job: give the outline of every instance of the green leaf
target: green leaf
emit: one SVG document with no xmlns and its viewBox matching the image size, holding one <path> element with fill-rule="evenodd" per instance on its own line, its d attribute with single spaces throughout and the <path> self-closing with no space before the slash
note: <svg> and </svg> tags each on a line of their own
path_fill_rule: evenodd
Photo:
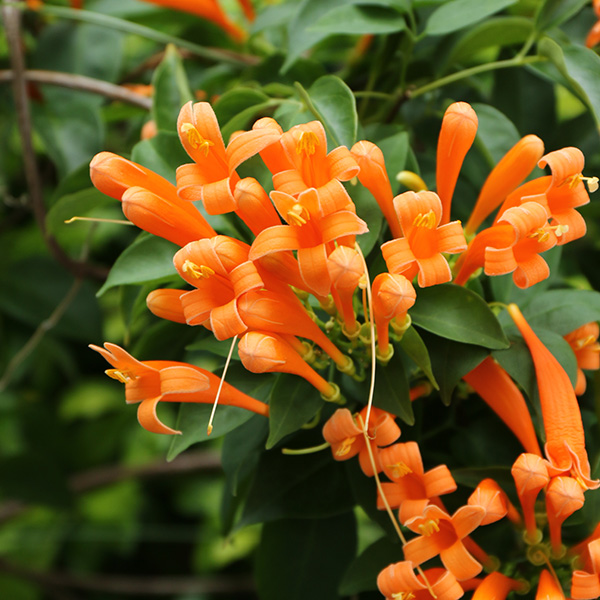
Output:
<svg viewBox="0 0 600 600">
<path fill-rule="evenodd" d="M 359 5 L 357 6 L 340 6 L 326 13 L 312 26 L 308 28 L 309 32 L 317 32 L 327 34 L 384 34 L 402 31 L 406 25 L 404 16 L 396 11 L 377 6 L 369 6 Z"/>
<path fill-rule="evenodd" d="M 425 34 L 433 36 L 445 34 L 462 29 L 480 21 L 493 14 L 511 5 L 516 3 L 517 0 L 453 0 L 443 4 L 432 13 L 427 23 L 425 30 Z"/>
<path fill-rule="evenodd" d="M 181 403 L 175 428 L 183 433 L 178 436 L 174 436 L 167 455 L 167 460 L 171 461 L 179 454 L 195 443 L 218 438 L 233 430 L 253 417 L 254 413 L 238 407 L 224 405 L 217 408 L 213 422 L 213 430 L 209 437 L 207 433 L 207 427 L 212 409 L 212 404 Z M 264 401 L 270 392 L 272 381 L 271 377 L 249 373 L 239 365 L 231 365 L 227 374 L 226 381 L 256 399 Z"/>
<path fill-rule="evenodd" d="M 180 54 L 174 45 L 168 43 L 163 59 L 154 72 L 152 79 L 152 83 L 154 90 L 153 98 L 152 115 L 158 129 L 175 132 L 179 112 L 182 106 L 193 98 Z"/>
<path fill-rule="evenodd" d="M 118 201 L 102 193 L 95 188 L 89 188 L 74 193 L 63 196 L 52 206 L 46 217 L 46 227 L 51 234 L 55 235 L 66 227 L 65 221 L 74 216 L 80 216 L 87 215 L 96 208 L 101 207 L 119 205 Z"/>
<path fill-rule="evenodd" d="M 225 93 L 218 99 L 214 106 L 215 113 L 220 124 L 222 124 L 221 131 L 224 141 L 227 142 L 233 132 L 247 128 L 249 121 L 258 115 L 262 111 L 271 106 L 271 101 L 267 95 L 261 91 L 250 88 L 236 88 Z"/>
<path fill-rule="evenodd" d="M 499 483 L 503 489 L 509 489 L 514 488 L 514 480 L 508 467 L 488 467 L 452 468 L 452 476 L 458 484 L 466 486 L 475 489 L 483 479 L 490 478 Z"/>
<path fill-rule="evenodd" d="M 343 468 L 332 459 L 330 450 L 308 455 L 288 456 L 275 449 L 262 453 L 257 471 L 252 483 L 238 528 L 255 523 L 277 520 L 283 518 L 322 518 L 337 515 L 351 509 L 353 505 L 352 494 Z M 309 439 L 316 440 L 314 435 Z"/>
<path fill-rule="evenodd" d="M 357 557 L 351 562 L 345 573 L 340 585 L 340 593 L 349 596 L 363 592 L 377 589 L 376 583 L 378 574 L 390 564 L 398 562 L 402 559 L 402 548 L 399 542 L 383 537 L 369 546 Z"/>
<path fill-rule="evenodd" d="M 409 394 L 409 389 L 405 371 L 401 360 L 398 355 L 394 355 L 385 368 L 378 368 L 376 374 L 374 396 L 374 405 L 399 417 L 409 425 L 413 425 L 415 421 Z"/>
<path fill-rule="evenodd" d="M 504 155 L 518 142 L 521 137 L 516 127 L 505 115 L 495 108 L 487 104 L 474 103 L 473 106 L 478 118 L 478 128 L 475 143 L 480 151 L 483 153 L 487 160 L 488 164 L 493 165 L 497 164 Z"/>
<path fill-rule="evenodd" d="M 265 448 L 271 449 L 284 437 L 296 431 L 313 418 L 323 406 L 323 400 L 313 386 L 301 378 L 287 374 L 279 374 L 273 388 L 269 402 L 270 408 L 269 420 L 270 428 L 270 434 Z"/>
<path fill-rule="evenodd" d="M 440 390 L 440 396 L 444 404 L 449 405 L 451 401 L 452 393 L 462 377 L 481 363 L 488 355 L 488 351 L 480 346 L 460 343 L 443 338 L 426 336 L 425 340 L 429 349 L 434 374 Z"/>
<path fill-rule="evenodd" d="M 451 65 L 457 62 L 470 62 L 474 55 L 482 50 L 492 47 L 503 47 L 523 43 L 528 39 L 533 30 L 532 20 L 522 17 L 508 16 L 489 19 L 467 31 L 458 41 L 451 51 L 447 64 Z"/>
<path fill-rule="evenodd" d="M 572 17 L 582 9 L 589 2 L 586 0 L 545 0 L 540 6 L 535 18 L 535 28 L 541 32 L 558 26 Z"/>
<path fill-rule="evenodd" d="M 600 320 L 600 293 L 596 291 L 567 289 L 569 290 L 551 290 L 537 296 L 527 306 L 524 310 L 524 315 L 532 327 L 549 330 L 563 336 L 587 323 Z"/>
<path fill-rule="evenodd" d="M 430 332 L 451 340 L 482 346 L 492 349 L 499 349 L 508 347 L 508 342 L 494 314 L 482 298 L 470 290 L 451 284 L 444 284 L 430 287 L 419 290 L 416 303 L 411 310 L 411 317 L 414 324 Z"/>
<path fill-rule="evenodd" d="M 176 170 L 180 165 L 191 162 L 191 160 L 183 148 L 179 139 L 177 133 L 161 131 L 151 139 L 139 141 L 134 147 L 132 153 L 132 160 L 152 170 L 168 180 L 172 183 L 176 183 Z"/>
<path fill-rule="evenodd" d="M 351 90 L 340 78 L 333 75 L 326 75 L 319 78 L 307 91 L 310 101 L 318 113 L 327 133 L 329 143 L 333 143 L 334 147 L 341 145 L 351 148 L 356 140 L 358 119 L 355 100 Z"/>
<path fill-rule="evenodd" d="M 142 235 L 118 257 L 113 266 L 106 281 L 96 295 L 101 296 L 109 289 L 116 286 L 164 281 L 170 278 L 177 279 L 177 273 L 173 264 L 173 256 L 179 248 L 174 244 L 159 237 Z"/>
<path fill-rule="evenodd" d="M 326 519 L 308 521 L 304 520 L 284 520 L 264 525 L 261 541 L 257 554 L 257 567 L 256 572 L 258 592 L 261 600 L 334 600 L 338 598 L 337 587 L 349 561 L 354 557 L 356 545 L 356 525 L 353 513 L 349 512 L 342 515 Z"/>
<path fill-rule="evenodd" d="M 426 346 L 421 337 L 414 327 L 410 327 L 404 334 L 400 341 L 400 345 L 402 349 L 415 363 L 423 372 L 436 390 L 440 388 L 433 374 L 430 356 Z"/>
</svg>

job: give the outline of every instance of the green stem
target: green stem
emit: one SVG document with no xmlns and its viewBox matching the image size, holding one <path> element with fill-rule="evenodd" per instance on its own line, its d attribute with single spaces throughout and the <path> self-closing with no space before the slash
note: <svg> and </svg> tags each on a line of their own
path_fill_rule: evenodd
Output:
<svg viewBox="0 0 600 600">
<path fill-rule="evenodd" d="M 511 59 L 497 61 L 476 66 L 447 76 L 425 85 L 409 93 L 410 98 L 414 98 L 422 95 L 428 92 L 459 80 L 484 72 L 500 69 L 521 66 L 547 60 L 546 58 L 538 56 L 523 57 L 517 56 Z"/>
<path fill-rule="evenodd" d="M 157 31 L 151 28 L 122 19 L 90 11 L 49 5 L 45 4 L 37 11 L 43 14 L 84 22 L 143 37 L 165 45 L 171 43 L 190 52 L 199 57 L 218 62 L 244 66 L 257 64 L 260 60 L 254 56 L 213 48 L 208 48 L 180 38 Z"/>
</svg>

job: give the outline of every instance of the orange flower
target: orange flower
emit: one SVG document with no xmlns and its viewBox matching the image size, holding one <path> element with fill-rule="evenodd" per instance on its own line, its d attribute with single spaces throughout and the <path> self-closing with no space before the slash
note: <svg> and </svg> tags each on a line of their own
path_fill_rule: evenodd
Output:
<svg viewBox="0 0 600 600">
<path fill-rule="evenodd" d="M 583 491 L 577 480 L 571 477 L 559 477 L 552 478 L 546 489 L 546 510 L 548 519 L 552 550 L 555 557 L 561 557 L 563 550 L 561 547 L 561 528 L 564 521 L 574 512 L 582 508 L 584 503 L 584 496 Z"/>
<path fill-rule="evenodd" d="M 347 236 L 353 236 L 368 231 L 366 223 L 349 210 L 338 210 L 328 211 L 320 201 L 320 197 L 316 189 L 306 189 L 295 198 L 290 194 L 279 191 L 272 192 L 271 197 L 279 213 L 289 225 L 277 225 L 261 231 L 254 241 L 249 256 L 252 261 L 274 253 L 296 250 L 301 275 L 306 289 L 320 296 L 325 296 L 329 294 L 331 283 L 327 266 L 328 244 Z"/>
<path fill-rule="evenodd" d="M 600 539 L 596 539 L 588 544 L 588 550 L 590 557 L 592 573 L 581 570 L 577 570 L 573 572 L 572 578 L 571 597 L 575 600 L 592 600 L 600 597 Z"/>
<path fill-rule="evenodd" d="M 550 475 L 572 475 L 584 488 L 597 489 L 600 485 L 600 481 L 590 479 L 590 467 L 586 450 L 583 426 L 578 403 L 568 375 L 557 360 L 538 338 L 521 313 L 517 305 L 509 304 L 508 311 L 528 346 L 534 363 L 546 436 L 545 452 L 550 464 Z"/>
<path fill-rule="evenodd" d="M 435 598 L 439 600 L 456 600 L 464 595 L 464 591 L 451 572 L 441 568 L 428 569 L 421 575 L 415 575 L 413 564 L 409 561 L 402 561 L 388 566 L 379 573 L 377 580 L 378 588 L 387 600 L 429 600 Z M 426 581 L 435 595 L 432 596 L 428 586 L 423 582 Z"/>
<path fill-rule="evenodd" d="M 107 375 L 125 384 L 126 403 L 140 403 L 138 410 L 138 420 L 143 428 L 153 433 L 176 434 L 182 433 L 163 424 L 157 417 L 156 410 L 159 401 L 212 403 L 221 382 L 219 377 L 201 368 L 185 363 L 169 361 L 139 361 L 115 344 L 105 343 L 104 348 L 93 345 L 89 347 L 102 355 L 114 368 L 106 371 Z M 269 413 L 268 406 L 249 396 L 223 381 L 220 399 L 221 404 L 241 407 L 267 417 Z"/>
<path fill-rule="evenodd" d="M 254 373 L 279 372 L 291 373 L 304 378 L 319 391 L 324 399 L 328 401 L 336 401 L 340 399 L 340 391 L 336 385 L 328 382 L 309 366 L 301 356 L 281 336 L 266 332 L 250 331 L 241 338 L 238 345 L 238 353 L 245 368 Z"/>
<path fill-rule="evenodd" d="M 414 304 L 416 300 L 416 293 L 412 284 L 405 276 L 396 274 L 382 273 L 375 277 L 372 286 L 373 309 L 375 322 L 377 330 L 378 356 L 383 359 L 390 357 L 389 328 L 390 324 L 401 333 L 410 326 L 410 318 L 408 318 L 408 311 Z"/>
<path fill-rule="evenodd" d="M 146 303 L 150 311 L 155 315 L 160 318 L 183 324 L 187 322 L 183 309 L 181 301 L 181 296 L 187 292 L 177 289 L 160 289 L 150 292 L 146 299 Z"/>
<path fill-rule="evenodd" d="M 504 200 L 528 175 L 541 157 L 544 149 L 543 143 L 536 135 L 528 135 L 521 139 L 500 161 L 493 169 L 484 183 L 472 213 L 465 227 L 465 233 L 468 237 L 473 234 L 481 224 Z"/>
<path fill-rule="evenodd" d="M 323 427 L 323 437 L 331 446 L 334 459 L 340 461 L 349 459 L 358 454 L 360 466 L 364 474 L 372 478 L 374 472 L 364 438 L 363 431 L 350 411 L 345 408 L 337 410 Z M 392 415 L 380 409 L 372 408 L 369 422 L 368 435 L 376 466 L 377 472 L 381 472 L 382 466 L 379 457 L 379 447 L 387 446 L 397 440 L 401 432 Z M 367 406 L 359 414 L 359 423 L 363 423 L 366 416 Z"/>
<path fill-rule="evenodd" d="M 383 482 L 381 487 L 390 507 L 399 507 L 399 518 L 401 523 L 405 524 L 408 520 L 421 514 L 430 501 L 442 495 L 450 493 L 457 489 L 456 483 L 446 465 L 440 465 L 430 470 L 425 473 L 419 448 L 417 442 L 398 443 L 380 450 L 379 455 L 384 473 L 391 479 L 391 483 Z M 383 500 L 378 492 L 377 506 L 380 510 L 384 508 Z"/>
<path fill-rule="evenodd" d="M 548 472 L 547 462 L 542 459 L 539 455 L 528 453 L 523 453 L 517 459 L 513 465 L 511 471 L 515 484 L 516 489 L 521 505 L 527 534 L 528 542 L 532 543 L 536 542 L 538 537 L 541 539 L 541 534 L 537 530 L 535 514 L 535 505 L 536 499 L 540 491 L 546 486 L 550 479 Z"/>
<path fill-rule="evenodd" d="M 249 177 L 239 180 L 234 191 L 234 198 L 237 208 L 237 213 L 255 236 L 263 230 L 269 227 L 280 224 L 281 222 L 277 213 L 264 189 L 254 178 Z"/>
<path fill-rule="evenodd" d="M 210 104 L 205 102 L 194 103 L 190 102 L 182 107 L 178 119 L 177 126 L 181 142 L 188 154 L 196 162 L 180 166 L 177 170 L 177 182 L 178 192 L 181 198 L 192 201 L 201 200 L 208 214 L 221 214 L 237 210 L 234 191 L 239 178 L 235 170 L 241 163 L 258 153 L 266 146 L 273 143 L 279 136 L 276 132 L 266 129 L 257 130 L 241 133 L 232 138 L 226 149 L 216 116 Z"/>
<path fill-rule="evenodd" d="M 547 570 L 543 570 L 540 577 L 537 589 L 535 600 L 565 600 L 565 595 L 560 585 L 553 575 Z"/>
<path fill-rule="evenodd" d="M 499 572 L 493 572 L 488 575 L 481 581 L 472 597 L 472 600 L 505 600 L 510 591 L 524 592 L 528 588 L 527 583 L 513 579 Z"/>
<path fill-rule="evenodd" d="M 575 390 L 576 395 L 580 395 L 584 393 L 586 389 L 586 379 L 582 369 L 591 370 L 596 370 L 600 368 L 600 345 L 597 340 L 600 332 L 598 324 L 595 321 L 584 325 L 564 336 L 565 340 L 569 343 L 574 353 L 577 360 L 577 380 Z"/>
<path fill-rule="evenodd" d="M 495 480 L 488 478 L 481 481 L 468 499 L 468 505 L 479 506 L 485 509 L 485 516 L 480 525 L 486 525 L 497 521 L 506 516 L 515 523 L 519 523 L 521 519 L 516 509 L 512 504 L 505 493 Z"/>
<path fill-rule="evenodd" d="M 358 178 L 361 184 L 366 187 L 375 199 L 387 222 L 394 238 L 402 237 L 402 230 L 393 206 L 393 193 L 385 165 L 383 153 L 376 145 L 368 141 L 363 140 L 356 143 L 351 149 L 351 153 L 360 167 Z"/>
<path fill-rule="evenodd" d="M 442 253 L 460 253 L 467 247 L 460 222 L 456 221 L 440 226 L 442 207 L 439 197 L 433 192 L 424 191 L 417 193 L 410 191 L 394 197 L 394 205 L 405 237 L 386 242 L 381 247 L 382 253 L 390 272 L 404 275 L 411 281 L 418 272 L 418 283 L 421 288 L 450 281 L 452 277 L 450 268 Z"/>
<path fill-rule="evenodd" d="M 451 202 L 457 179 L 465 157 L 475 138 L 478 125 L 477 115 L 469 104 L 462 102 L 457 102 L 450 105 L 445 112 L 437 145 L 436 178 L 437 193 L 442 203 L 442 213 L 441 224 L 449 223 Z"/>
<path fill-rule="evenodd" d="M 411 518 L 405 524 L 409 529 L 422 535 L 409 541 L 404 547 L 404 554 L 406 559 L 418 565 L 438 555 L 444 565 L 459 581 L 475 577 L 482 569 L 481 564 L 471 556 L 461 541 L 480 525 L 485 516 L 485 511 L 482 507 L 470 506 L 464 506 L 460 508 L 451 516 L 439 507 L 431 504 L 424 509 L 422 515 Z"/>
<path fill-rule="evenodd" d="M 533 453 L 541 456 L 541 452 L 528 408 L 524 398 L 517 386 L 506 372 L 492 357 L 488 357 L 463 378 L 477 393 L 511 430 L 519 440 L 527 452 Z"/>
</svg>

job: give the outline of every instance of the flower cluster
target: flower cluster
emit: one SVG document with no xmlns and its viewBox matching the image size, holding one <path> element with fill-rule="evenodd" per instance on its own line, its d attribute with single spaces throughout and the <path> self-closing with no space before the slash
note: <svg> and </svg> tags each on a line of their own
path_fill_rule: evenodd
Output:
<svg viewBox="0 0 600 600">
<path fill-rule="evenodd" d="M 272 117 L 261 118 L 247 131 L 235 132 L 226 145 L 211 105 L 203 102 L 183 106 L 177 124 L 180 139 L 192 162 L 178 167 L 175 185 L 141 165 L 104 151 L 91 162 L 91 180 L 99 190 L 121 201 L 124 214 L 136 226 L 179 245 L 173 263 L 187 289 L 156 289 L 147 298 L 148 309 L 160 318 L 209 330 L 217 340 L 237 339 L 241 363 L 253 373 L 284 372 L 304 377 L 326 401 L 345 403 L 334 369 L 322 370 L 330 363 L 348 377 L 361 380 L 377 360 L 384 366 L 411 323 L 409 311 L 419 298 L 413 280 L 419 289 L 450 282 L 463 286 L 481 269 L 490 276 L 512 273 L 515 285 L 524 289 L 548 277 L 549 267 L 539 254 L 583 236 L 587 226 L 576 208 L 589 202 L 582 152 L 572 147 L 544 154 L 543 142 L 533 134 L 523 137 L 489 173 L 466 225 L 451 219 L 452 199 L 460 169 L 477 133 L 477 115 L 467 103 L 453 103 L 444 115 L 437 152 L 436 193 L 419 186 L 394 197 L 381 149 L 367 140 L 329 150 L 323 125 L 316 120 L 284 131 Z M 401 432 L 392 414 L 369 405 L 355 414 L 348 408 L 338 409 L 322 428 L 336 461 L 358 456 L 362 471 L 377 481 L 379 509 L 397 509 L 399 524 L 418 535 L 402 545 L 405 559 L 382 570 L 377 583 L 385 598 L 429 597 L 453 600 L 474 588 L 476 598 L 501 597 L 525 585 L 512 575 L 496 572 L 477 580 L 484 565 L 490 571 L 496 562 L 469 537 L 476 528 L 506 517 L 524 531 L 528 546 L 546 553 L 535 512 L 536 497 L 544 489 L 550 543 L 547 560 L 562 558 L 561 526 L 566 517 L 583 505 L 585 490 L 599 487 L 591 474 L 575 391 L 564 370 L 531 329 L 515 304 L 507 308 L 530 350 L 537 375 L 546 444 L 542 453 L 526 401 L 511 377 L 490 356 L 463 377 L 465 382 L 487 403 L 519 440 L 526 452 L 516 459 L 512 470 L 522 511 L 517 511 L 497 482 L 485 478 L 464 505 L 450 515 L 440 498 L 458 487 L 445 464 L 425 471 L 417 442 L 397 442 Z M 158 402 L 222 402 L 268 416 L 270 408 L 194 365 L 161 361 L 140 362 L 112 343 L 94 348 L 114 367 L 106 373 L 125 384 L 127 402 L 139 402 L 138 418 L 143 427 L 155 433 L 179 433 L 158 421 L 156 409 Z M 387 222 L 392 238 L 381 244 L 382 261 L 372 282 L 358 239 L 368 230 L 344 184 L 356 178 L 373 195 Z M 582 558 L 573 574 L 573 598 L 592 598 L 599 588 L 598 535 L 570 551 Z M 567 335 L 582 368 L 598 368 L 597 324 Z M 209 222 L 211 216 L 234 212 L 252 234 L 251 243 L 216 233 Z M 258 154 L 271 174 L 269 182 L 241 176 L 239 166 Z M 558 584 L 548 571 L 540 572 L 539 591 Z M 551 174 L 525 181 L 536 166 L 550 168 Z M 422 570 L 420 566 L 438 555 L 443 566 Z M 427 391 L 423 385 L 413 388 L 412 399 Z M 578 394 L 585 389 L 585 376 L 579 375 Z M 587 186 L 593 192 L 598 182 L 588 179 Z"/>
</svg>

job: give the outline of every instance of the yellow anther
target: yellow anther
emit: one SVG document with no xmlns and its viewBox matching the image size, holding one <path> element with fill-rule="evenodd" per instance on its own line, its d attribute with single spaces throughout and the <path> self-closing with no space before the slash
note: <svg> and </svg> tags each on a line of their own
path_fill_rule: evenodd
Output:
<svg viewBox="0 0 600 600">
<path fill-rule="evenodd" d="M 361 290 L 365 290 L 368 284 L 367 282 L 367 278 L 365 274 L 362 274 L 358 281 L 358 286 Z"/>
<path fill-rule="evenodd" d="M 131 381 L 132 377 L 130 373 L 117 369 L 109 369 L 105 371 L 105 374 L 112 378 L 125 384 Z"/>
<path fill-rule="evenodd" d="M 300 204 L 295 204 L 287 213 L 287 220 L 289 224 L 300 226 L 305 225 L 310 219 L 310 214 L 307 209 Z"/>
<path fill-rule="evenodd" d="M 421 227 L 429 229 L 434 229 L 436 225 L 436 216 L 433 210 L 431 210 L 424 214 L 420 212 L 415 218 L 413 222 L 413 227 Z"/>
<path fill-rule="evenodd" d="M 576 350 L 580 350 L 586 347 L 593 345 L 596 341 L 596 337 L 593 335 L 589 335 L 588 337 L 582 338 L 577 339 L 574 344 Z M 594 349 L 591 349 L 599 351 L 600 347 L 598 347 Z"/>
<path fill-rule="evenodd" d="M 336 456 L 340 457 L 345 456 L 349 452 L 352 445 L 355 441 L 357 437 L 350 437 L 343 440 L 340 446 L 336 451 Z"/>
<path fill-rule="evenodd" d="M 215 271 L 209 267 L 202 265 L 199 266 L 191 261 L 186 259 L 182 266 L 182 271 L 187 274 L 191 277 L 195 279 L 207 279 L 211 276 L 215 274 Z"/>
<path fill-rule="evenodd" d="M 599 178 L 597 177 L 583 177 L 582 179 L 586 181 L 588 189 L 590 193 L 593 193 L 597 191 L 599 187 Z"/>
<path fill-rule="evenodd" d="M 567 225 L 557 225 L 553 227 L 556 237 L 560 237 L 569 231 L 569 226 Z"/>
<path fill-rule="evenodd" d="M 571 475 L 576 481 L 583 491 L 585 491 L 589 489 L 587 485 L 580 474 L 574 471 L 571 471 Z"/>
<path fill-rule="evenodd" d="M 296 153 L 300 155 L 303 151 L 307 156 L 312 156 L 316 151 L 316 147 L 319 146 L 319 140 L 317 136 L 314 132 L 306 131 L 301 133 L 296 146 Z"/>
<path fill-rule="evenodd" d="M 583 176 L 580 172 L 567 178 L 558 186 L 566 184 L 570 188 L 568 189 L 572 189 L 580 182 L 585 182 L 590 193 L 597 191 L 599 187 L 599 181 L 598 177 L 589 177 Z"/>
<path fill-rule="evenodd" d="M 399 462 L 392 465 L 388 465 L 387 468 L 391 470 L 392 477 L 395 479 L 399 479 L 413 472 L 404 462 Z"/>
<path fill-rule="evenodd" d="M 208 156 L 209 148 L 215 144 L 211 141 L 203 138 L 199 131 L 191 123 L 187 122 L 182 124 L 180 130 L 182 134 L 186 134 L 189 144 L 196 150 L 200 149 L 203 153 L 205 157 Z"/>
<path fill-rule="evenodd" d="M 409 592 L 403 592 L 393 593 L 391 597 L 395 600 L 412 600 L 416 597 L 412 592 L 408 591 Z"/>
<path fill-rule="evenodd" d="M 550 238 L 550 234 L 548 230 L 543 228 L 540 228 L 530 234 L 526 237 L 533 239 L 537 239 L 538 243 L 542 243 L 546 242 Z"/>
<path fill-rule="evenodd" d="M 433 535 L 433 533 L 440 531 L 439 524 L 439 519 L 430 519 L 422 524 L 418 526 L 418 528 L 422 535 L 426 537 Z"/>
<path fill-rule="evenodd" d="M 411 171 L 400 171 L 396 176 L 396 180 L 403 185 L 409 189 L 415 192 L 424 191 L 428 190 L 427 186 L 423 179 L 417 174 Z"/>
</svg>

